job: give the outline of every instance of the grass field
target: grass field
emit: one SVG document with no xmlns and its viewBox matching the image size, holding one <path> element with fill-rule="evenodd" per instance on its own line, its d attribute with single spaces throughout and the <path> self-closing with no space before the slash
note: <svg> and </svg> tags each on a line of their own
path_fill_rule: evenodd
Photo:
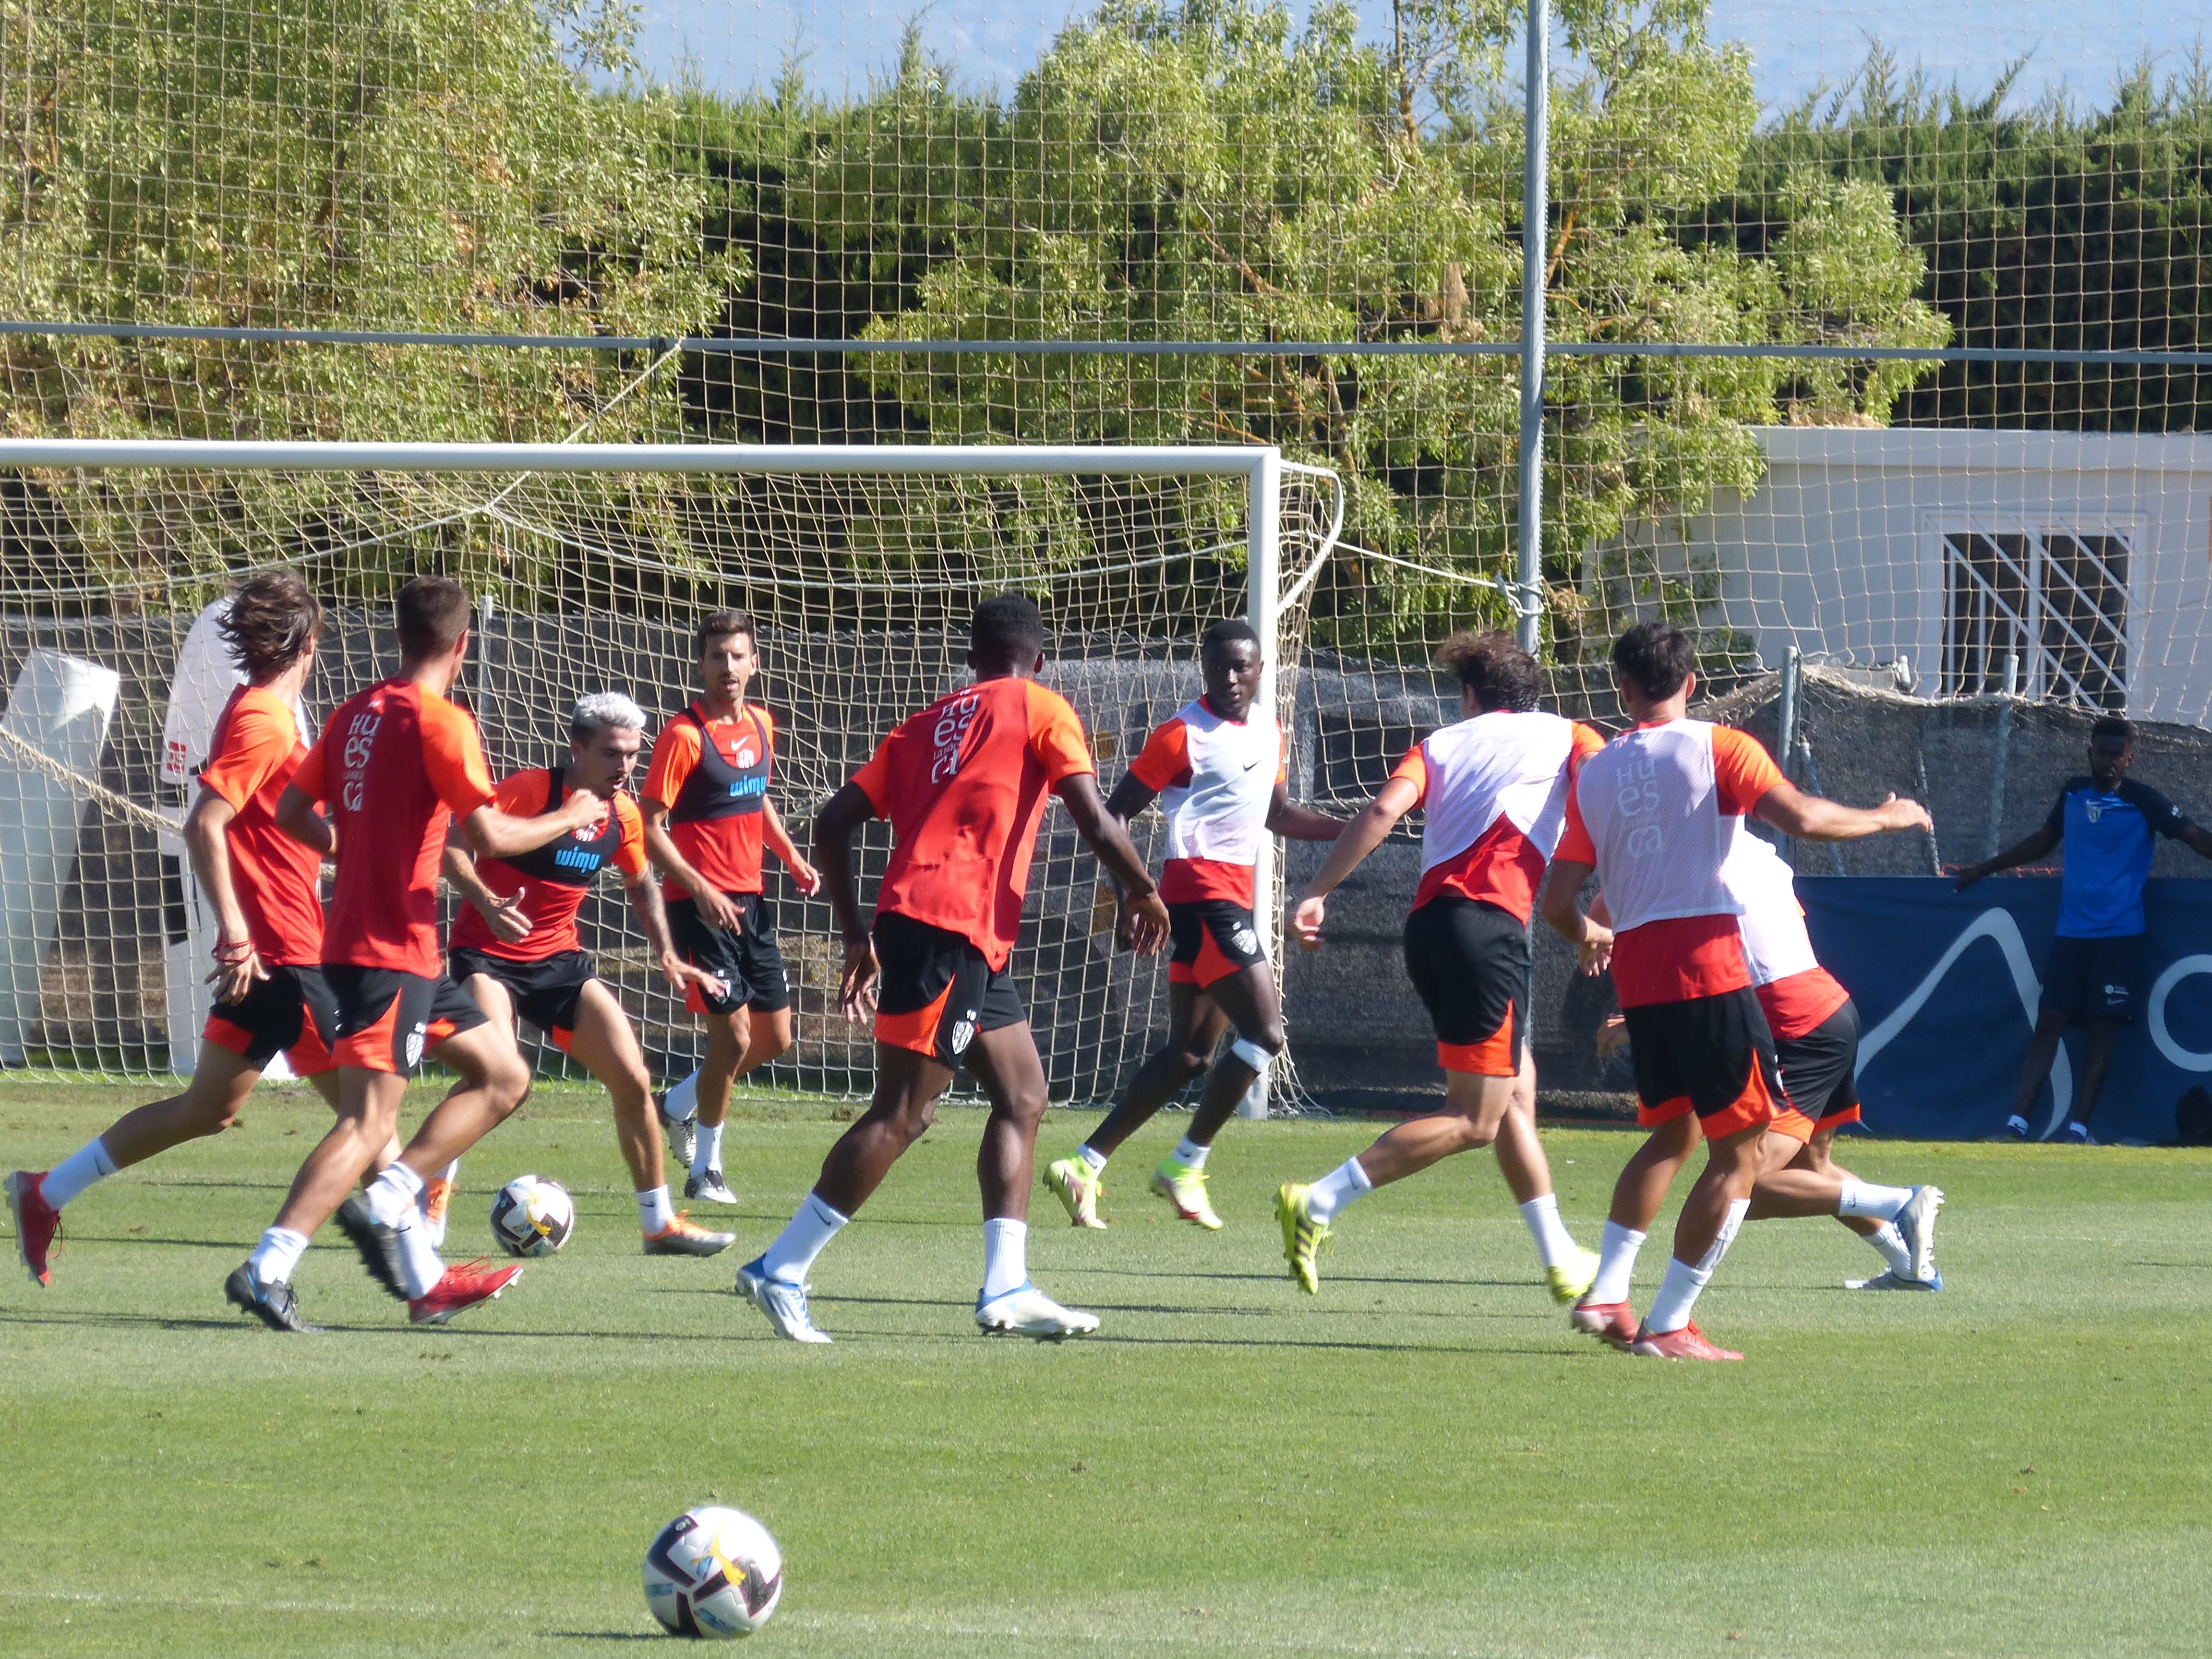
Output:
<svg viewBox="0 0 2212 1659">
<path fill-rule="evenodd" d="M 1117 1163 L 1104 1234 L 1075 1234 L 1040 1192 L 1030 1258 L 1040 1283 L 1104 1317 L 1098 1337 L 1059 1347 L 979 1338 L 969 1322 L 980 1253 L 971 1164 L 980 1114 L 950 1110 L 815 1272 L 826 1350 L 779 1343 L 729 1285 L 802 1194 L 837 1126 L 820 1103 L 759 1102 L 731 1132 L 739 1249 L 713 1262 L 645 1259 L 599 1097 L 548 1089 L 467 1164 L 454 1244 L 484 1249 L 489 1189 L 526 1169 L 560 1178 L 579 1199 L 579 1234 L 500 1303 L 443 1330 L 415 1331 L 325 1237 L 296 1281 L 325 1338 L 283 1339 L 234 1317 L 219 1291 L 325 1118 L 311 1097 L 257 1098 L 242 1127 L 109 1182 L 73 1207 L 53 1288 L 40 1293 L 7 1261 L 0 1318 L 0 1653 L 605 1652 L 652 1635 L 637 1565 L 658 1524 L 709 1497 L 757 1511 L 785 1546 L 788 1588 L 755 1653 L 2201 1654 L 2212 1647 L 2212 1212 L 2207 1153 L 1859 1143 L 1849 1152 L 1863 1175 L 1944 1186 L 1942 1297 L 1851 1296 L 1839 1284 L 1880 1264 L 1838 1226 L 1808 1221 L 1747 1227 L 1699 1314 L 1748 1364 L 1687 1367 L 1627 1359 L 1574 1338 L 1537 1287 L 1528 1239 L 1488 1159 L 1470 1158 L 1365 1200 L 1346 1217 L 1317 1300 L 1284 1278 L 1268 1200 L 1278 1181 L 1319 1173 L 1365 1143 L 1371 1124 L 1235 1124 L 1215 1157 L 1219 1236 L 1169 1222 L 1140 1175 L 1179 1130 L 1166 1119 Z M 17 1083 L 0 1091 L 0 1161 L 42 1168 L 143 1092 Z M 1627 1135 L 1548 1132 L 1569 1224 L 1592 1243 Z M 1055 1113 L 1044 1145 L 1064 1151 L 1090 1119 Z M 1639 1304 L 1663 1262 L 1656 1244 L 1639 1273 Z"/>
</svg>

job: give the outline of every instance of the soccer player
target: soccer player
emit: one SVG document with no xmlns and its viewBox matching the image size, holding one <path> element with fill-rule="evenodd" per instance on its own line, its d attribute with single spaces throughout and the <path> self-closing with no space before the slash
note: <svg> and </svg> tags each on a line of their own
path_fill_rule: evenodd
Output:
<svg viewBox="0 0 2212 1659">
<path fill-rule="evenodd" d="M 846 945 L 841 1000 L 849 1019 L 875 1013 L 877 1080 L 870 1109 L 832 1147 L 812 1192 L 767 1252 L 738 1270 L 737 1287 L 789 1340 L 828 1342 L 809 1317 L 805 1274 L 817 1254 L 880 1184 L 895 1162 L 932 1124 L 935 1104 L 963 1063 L 982 1085 L 992 1106 L 976 1164 L 984 1218 L 984 1274 L 975 1316 L 981 1330 L 1058 1338 L 1096 1330 L 1097 1316 L 1064 1308 L 1028 1282 L 1025 1230 L 1036 1130 L 1046 1104 L 1046 1080 L 1019 994 L 1008 973 L 1038 829 L 1050 795 L 1058 795 L 1080 835 L 1119 886 L 1121 933 L 1134 948 L 1149 955 L 1167 939 L 1169 915 L 1120 823 L 1101 801 L 1085 732 L 1068 702 L 1036 681 L 1044 665 L 1044 626 L 1036 605 L 1024 595 L 986 599 L 974 611 L 968 663 L 975 683 L 948 693 L 900 725 L 816 817 L 813 849 Z M 876 816 L 890 821 L 896 844 L 878 891 L 872 943 L 856 899 L 850 843 L 860 824 Z"/>
<path fill-rule="evenodd" d="M 1143 1064 L 1118 1105 L 1072 1156 L 1052 1163 L 1045 1177 L 1077 1226 L 1103 1227 L 1097 1209 L 1109 1155 L 1194 1077 L 1212 1067 L 1189 1131 L 1152 1176 L 1152 1188 L 1184 1219 L 1212 1231 L 1222 1225 L 1208 1199 L 1205 1164 L 1213 1140 L 1256 1079 L 1265 1074 L 1285 1042 L 1279 989 L 1254 915 L 1255 865 L 1262 836 L 1272 833 L 1306 841 L 1334 841 L 1342 823 L 1289 802 L 1281 730 L 1273 714 L 1253 709 L 1263 665 L 1261 641 L 1248 623 L 1231 619 L 1211 626 L 1200 644 L 1204 693 L 1158 727 L 1107 801 L 1107 811 L 1125 827 L 1158 798 L 1167 823 L 1168 845 L 1159 890 L 1172 922 L 1169 1039 Z M 1234 1030 L 1228 1051 L 1214 1060 L 1222 1036 Z"/>
<path fill-rule="evenodd" d="M 1665 1280 L 1629 1347 L 1639 1356 L 1723 1361 L 1741 1358 L 1705 1340 L 1690 1314 L 1747 1212 L 1769 1125 L 1785 1103 L 1771 1035 L 1753 987 L 1738 919 L 1744 908 L 1723 873 L 1749 813 L 1797 838 L 1831 842 L 1930 825 L 1919 805 L 1892 797 L 1873 811 L 1854 810 L 1796 790 L 1753 738 L 1686 716 L 1696 682 L 1692 642 L 1673 624 L 1654 620 L 1632 626 L 1616 641 L 1612 654 L 1620 701 L 1638 724 L 1585 761 L 1567 798 L 1566 823 L 1540 901 L 1545 921 L 1594 963 L 1607 951 L 1633 1051 L 1641 1124 L 1663 1135 L 1674 1120 L 1694 1114 L 1710 1158 L 1680 1210 Z M 1617 1184 L 1596 1278 L 1583 1301 L 1625 1305 L 1633 1244 L 1666 1192 L 1655 1173 L 1653 1199 L 1633 1160 Z M 1583 913 L 1577 895 L 1595 870 L 1601 881 L 1611 927 Z"/>
<path fill-rule="evenodd" d="M 2154 834 L 2177 839 L 2203 856 L 2212 859 L 2212 833 L 2195 824 L 2162 793 L 2126 776 L 2132 759 L 2133 727 L 2121 716 L 2104 716 L 2091 727 L 2087 775 L 2067 779 L 2043 827 L 1995 857 L 1958 872 L 1958 891 L 1995 872 L 2040 860 L 2065 843 L 2059 921 L 2041 976 L 2042 995 L 2006 1130 L 2015 1139 L 2027 1138 L 2030 1114 L 2069 1023 L 2086 1026 L 2084 1060 L 2066 1135 L 2078 1145 L 2090 1142 L 2089 1122 L 2108 1074 L 2118 1026 L 2130 1023 L 2143 966 L 2145 925 L 2142 893 L 2151 866 Z"/>
<path fill-rule="evenodd" d="M 1317 1291 L 1316 1251 L 1332 1239 L 1336 1213 L 1365 1194 L 1462 1152 L 1496 1145 L 1498 1164 L 1534 1239 L 1553 1297 L 1570 1304 L 1589 1286 L 1597 1258 L 1577 1245 L 1563 1224 L 1534 1119 L 1534 1072 L 1526 1038 L 1533 964 L 1528 930 L 1535 894 L 1560 833 L 1566 795 L 1577 769 L 1603 742 L 1594 729 L 1536 709 L 1542 685 L 1537 662 L 1504 635 L 1459 633 L 1445 642 L 1437 661 L 1461 678 L 1462 719 L 1431 734 L 1407 753 L 1375 799 L 1347 826 L 1297 905 L 1292 922 L 1304 949 L 1320 948 L 1328 897 L 1415 807 L 1425 807 L 1421 875 L 1403 932 L 1406 969 L 1431 1014 L 1447 1085 L 1443 1107 L 1395 1126 L 1362 1153 L 1316 1182 L 1283 1185 L 1277 1206 L 1291 1275 L 1306 1292 Z"/>
<path fill-rule="evenodd" d="M 641 747 L 647 716 L 635 702 L 622 694 L 605 690 L 580 698 L 570 716 L 571 753 L 567 766 L 520 770 L 499 782 L 491 804 L 519 818 L 556 811 L 572 789 L 612 804 L 605 817 L 536 849 L 506 859 L 473 859 L 454 831 L 448 832 L 444 874 L 468 902 L 453 925 L 447 969 L 490 1018 L 510 1029 L 519 1014 L 602 1081 L 613 1102 L 618 1143 L 630 1170 L 647 1255 L 713 1255 L 734 1242 L 734 1235 L 701 1228 L 672 1209 L 645 1060 L 629 1018 L 580 945 L 575 917 L 599 872 L 610 864 L 619 871 L 651 951 L 672 989 L 720 995 L 725 984 L 678 956 L 646 853 L 641 814 L 626 792 Z"/>
<path fill-rule="evenodd" d="M 1844 1281 L 1852 1289 L 1941 1291 L 1943 1283 L 1932 1259 L 1934 1224 L 1944 1196 L 1934 1185 L 1899 1188 L 1865 1182 L 1832 1162 L 1832 1141 L 1843 1124 L 1860 1120 L 1855 1072 L 1860 1021 L 1848 992 L 1819 964 L 1807 931 L 1790 866 L 1767 842 L 1747 832 L 1739 836 L 1723 872 L 1726 886 L 1744 908 L 1737 921 L 1749 975 L 1774 1040 L 1786 1103 L 1768 1129 L 1746 1220 L 1827 1215 L 1868 1240 L 1888 1265 L 1879 1277 Z M 1570 1314 L 1573 1327 L 1620 1347 L 1629 1346 L 1638 1328 L 1626 1291 L 1635 1256 L 1673 1178 L 1701 1138 L 1694 1114 L 1682 1114 L 1659 1126 L 1625 1170 L 1620 1186 L 1648 1205 L 1638 1224 L 1618 1235 L 1608 1230 L 1607 1290 L 1620 1289 L 1616 1300 L 1583 1299 Z"/>
<path fill-rule="evenodd" d="M 311 1237 L 392 1136 L 407 1081 L 427 1050 L 461 1079 L 361 1198 L 349 1201 L 340 1222 L 380 1282 L 407 1300 L 412 1322 L 434 1324 L 501 1293 L 520 1269 L 444 1268 L 416 1217 L 426 1173 L 442 1169 L 521 1103 L 531 1079 L 509 1029 L 489 1022 L 472 1000 L 444 975 L 437 933 L 437 883 L 448 820 L 457 815 L 477 853 L 507 859 L 530 852 L 605 817 L 606 802 L 579 789 L 557 811 L 523 819 L 497 809 L 474 720 L 445 698 L 469 649 L 470 600 L 458 584 L 441 577 L 415 577 L 396 599 L 400 672 L 342 703 L 277 799 L 276 825 L 319 855 L 336 850 L 337 873 L 323 936 L 323 969 L 335 1006 L 338 1122 L 306 1159 L 274 1224 L 225 1285 L 228 1298 L 276 1330 L 312 1331 L 300 1312 L 290 1278 Z M 313 810 L 318 799 L 331 806 L 329 821 Z"/>
<path fill-rule="evenodd" d="M 664 890 L 672 935 L 685 960 L 722 984 L 717 992 L 694 980 L 686 1006 L 706 1019 L 708 1048 L 700 1070 L 671 1092 L 670 1136 L 690 1166 L 685 1197 L 720 1204 L 735 1203 L 722 1171 L 722 1135 L 734 1082 L 787 1051 L 793 1043 L 792 998 L 763 880 L 763 846 L 783 860 L 803 894 L 814 893 L 820 879 L 791 841 L 769 795 L 775 744 L 774 719 L 744 695 L 760 665 L 756 623 L 745 612 L 724 609 L 704 618 L 696 634 L 702 697 L 666 724 L 656 742 L 642 796 L 647 847 L 666 878 Z"/>
<path fill-rule="evenodd" d="M 49 1172 L 14 1171 L 6 1184 L 21 1259 L 37 1284 L 51 1283 L 50 1258 L 63 1207 L 97 1182 L 188 1140 L 227 1129 L 271 1058 L 280 1054 L 333 1105 L 337 1104 L 332 1003 L 319 966 L 323 930 L 319 855 L 276 828 L 274 807 L 307 751 L 295 712 L 314 659 L 322 611 L 303 580 L 290 571 L 255 575 L 239 589 L 216 625 L 246 682 L 233 693 L 216 723 L 184 835 L 201 889 L 216 912 L 216 1004 L 205 1025 L 191 1082 L 185 1093 L 131 1111 Z M 397 1141 L 387 1141 L 379 1155 L 384 1163 L 398 1154 Z"/>
</svg>

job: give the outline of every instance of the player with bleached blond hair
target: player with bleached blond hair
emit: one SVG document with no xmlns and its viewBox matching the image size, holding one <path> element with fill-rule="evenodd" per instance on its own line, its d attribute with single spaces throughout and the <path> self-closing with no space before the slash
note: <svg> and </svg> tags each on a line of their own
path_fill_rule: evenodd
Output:
<svg viewBox="0 0 2212 1659">
<path fill-rule="evenodd" d="M 726 1249 L 735 1236 L 696 1226 L 672 1208 L 646 1061 L 630 1019 L 580 944 L 577 915 L 603 869 L 617 869 L 653 957 L 672 989 L 721 996 L 727 985 L 678 953 L 647 851 L 641 812 L 628 790 L 642 745 L 647 716 L 629 696 L 605 690 L 580 698 L 569 715 L 570 755 L 565 765 L 524 769 L 499 781 L 492 805 L 519 817 L 558 811 L 571 792 L 581 789 L 609 805 L 605 815 L 539 847 L 509 857 L 473 856 L 458 830 L 448 833 L 443 873 L 468 902 L 451 930 L 447 971 L 496 1022 L 527 1021 L 605 1085 L 613 1103 L 618 1143 L 631 1175 L 646 1254 L 706 1256 Z"/>
</svg>

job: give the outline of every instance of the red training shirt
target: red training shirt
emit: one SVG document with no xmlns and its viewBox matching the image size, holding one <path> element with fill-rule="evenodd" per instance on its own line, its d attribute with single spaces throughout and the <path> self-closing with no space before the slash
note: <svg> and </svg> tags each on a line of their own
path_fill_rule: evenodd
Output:
<svg viewBox="0 0 2212 1659">
<path fill-rule="evenodd" d="M 878 915 L 893 914 L 962 935 L 975 945 L 994 969 L 1005 966 L 1015 942 L 1035 842 L 1050 790 L 1071 776 L 1096 772 L 1076 712 L 1060 695 L 1030 680 L 1006 676 L 949 693 L 897 726 L 852 781 L 894 829 L 896 845 L 877 897 Z"/>
<path fill-rule="evenodd" d="M 442 972 L 437 931 L 437 883 L 450 818 L 489 805 L 495 796 L 476 724 L 465 711 L 412 681 L 393 678 L 360 693 L 339 707 L 291 780 L 302 792 L 329 803 L 337 837 L 337 876 L 325 929 L 322 961 L 436 977 Z"/>
<path fill-rule="evenodd" d="M 321 961 L 324 920 L 319 890 L 321 855 L 276 827 L 276 804 L 307 754 L 293 708 L 265 689 L 248 685 L 234 690 L 216 726 L 200 783 L 233 807 L 227 838 L 233 883 L 256 952 L 268 963 L 310 966 Z"/>
<path fill-rule="evenodd" d="M 1416 911 L 1441 895 L 1449 893 L 1497 906 L 1528 923 L 1549 862 L 1543 851 L 1512 819 L 1501 811 L 1491 827 L 1467 848 L 1424 872 L 1408 909 Z M 1417 787 L 1416 808 L 1428 805 L 1431 777 L 1422 744 L 1416 744 L 1393 769 L 1390 777 L 1406 779 Z M 1603 735 L 1584 723 L 1574 722 L 1567 768 L 1571 786 L 1584 759 L 1604 747 Z"/>
<path fill-rule="evenodd" d="M 641 797 L 669 809 L 668 832 L 679 854 L 715 888 L 726 893 L 760 893 L 763 890 L 765 808 L 775 744 L 775 721 L 767 709 L 748 703 L 732 718 L 706 718 L 702 704 L 696 704 L 667 722 L 656 739 Z M 691 899 L 689 890 L 670 879 L 664 883 L 664 896 L 670 901 Z M 714 759 L 708 763 L 702 733 L 714 744 Z"/>
<path fill-rule="evenodd" d="M 1733 913 L 1657 920 L 1616 935 L 1612 963 L 1617 999 L 1623 1008 L 1717 995 L 1752 985 L 1737 918 Z M 1757 738 L 1735 729 L 1715 726 L 1711 730 L 1717 810 L 1725 817 L 1752 814 L 1767 793 L 1787 780 Z M 1574 792 L 1569 792 L 1565 828 L 1553 860 L 1595 866 L 1596 854 Z"/>
</svg>

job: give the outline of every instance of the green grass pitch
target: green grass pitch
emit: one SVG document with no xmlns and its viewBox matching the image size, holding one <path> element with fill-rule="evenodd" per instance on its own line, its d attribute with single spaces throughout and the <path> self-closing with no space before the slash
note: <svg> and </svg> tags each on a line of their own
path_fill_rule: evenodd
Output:
<svg viewBox="0 0 2212 1659">
<path fill-rule="evenodd" d="M 1040 1284 L 1104 1317 L 1098 1337 L 1060 1346 L 981 1339 L 969 1320 L 981 1256 L 971 1164 L 981 1114 L 951 1109 L 817 1267 L 817 1312 L 836 1346 L 785 1345 L 730 1293 L 734 1264 L 761 1248 L 805 1190 L 837 1126 L 820 1103 L 756 1101 L 730 1132 L 738 1248 L 714 1262 L 645 1259 L 600 1097 L 548 1087 L 466 1164 L 450 1254 L 489 1249 L 489 1194 L 524 1170 L 562 1180 L 580 1201 L 577 1237 L 500 1303 L 441 1330 L 410 1330 L 326 1233 L 296 1281 L 324 1338 L 280 1338 L 234 1317 L 219 1291 L 325 1118 L 313 1097 L 264 1092 L 239 1129 L 110 1181 L 73 1207 L 53 1288 L 39 1292 L 8 1260 L 0 1326 L 0 1653 L 54 1654 L 614 1653 L 654 1636 L 637 1577 L 644 1545 L 676 1511 L 712 1498 L 756 1511 L 787 1550 L 787 1593 L 756 1654 L 2200 1654 L 2212 1648 L 2212 1156 L 2198 1152 L 1854 1143 L 1848 1160 L 1869 1177 L 1943 1185 L 1942 1296 L 1852 1296 L 1839 1283 L 1879 1265 L 1838 1226 L 1814 1221 L 1747 1226 L 1699 1313 L 1748 1364 L 1698 1367 L 1631 1360 L 1573 1337 L 1535 1282 L 1532 1249 L 1487 1157 L 1468 1157 L 1364 1200 L 1345 1217 L 1316 1300 L 1283 1274 L 1271 1192 L 1358 1151 L 1371 1123 L 1232 1124 L 1214 1158 L 1218 1236 L 1174 1224 L 1141 1182 L 1180 1121 L 1164 1118 L 1115 1165 L 1103 1234 L 1074 1233 L 1040 1190 L 1030 1261 Z M 16 1082 L 0 1091 L 0 1158 L 41 1168 L 146 1091 Z M 1569 1224 L 1592 1243 L 1629 1135 L 1547 1132 Z M 1062 1152 L 1091 1119 L 1055 1112 L 1040 1150 Z M 1639 1272 L 1639 1304 L 1662 1265 L 1662 1231 Z"/>
</svg>

